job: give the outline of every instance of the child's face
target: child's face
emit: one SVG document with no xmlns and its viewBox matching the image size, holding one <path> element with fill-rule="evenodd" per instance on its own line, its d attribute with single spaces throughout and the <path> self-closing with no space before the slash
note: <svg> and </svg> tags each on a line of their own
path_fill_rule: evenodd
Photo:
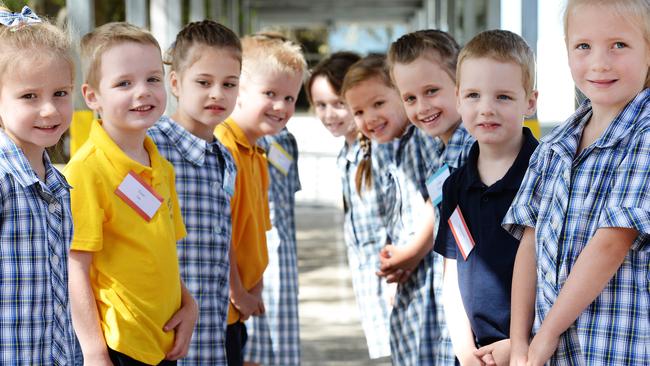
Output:
<svg viewBox="0 0 650 366">
<path fill-rule="evenodd" d="M 643 89 L 650 64 L 650 47 L 644 39 L 642 30 L 637 23 L 614 13 L 611 9 L 605 7 L 584 5 L 576 8 L 569 16 L 566 39 L 570 69 L 576 86 L 590 99 L 594 108 L 601 108 L 616 114 Z"/>
<path fill-rule="evenodd" d="M 144 131 L 155 123 L 164 112 L 166 104 L 166 92 L 164 86 L 162 59 L 159 50 L 152 45 L 128 42 L 115 45 L 108 49 L 102 54 L 99 85 L 96 90 L 85 84 L 83 88 L 84 97 L 89 107 L 100 114 L 105 128 L 113 130 L 136 132 Z"/>
<path fill-rule="evenodd" d="M 294 114 L 296 101 L 301 87 L 302 74 L 293 72 L 260 72 L 253 75 L 245 75 L 240 88 L 237 103 L 238 107 L 244 116 L 245 121 L 237 121 L 247 125 L 248 130 L 252 132 L 252 136 L 258 138 L 265 135 L 273 135 L 279 133 L 286 125 L 288 121 Z"/>
<path fill-rule="evenodd" d="M 235 105 L 239 88 L 239 80 L 241 64 L 232 51 L 225 49 L 217 49 L 213 47 L 200 45 L 192 48 L 190 53 L 199 52 L 198 59 L 179 74 L 174 71 L 170 73 L 170 84 L 173 94 L 178 97 L 178 116 L 187 123 L 199 127 L 201 126 L 211 132 L 216 126 L 230 115 Z"/>
<path fill-rule="evenodd" d="M 523 73 L 520 66 L 511 62 L 502 62 L 489 58 L 469 58 L 462 62 L 458 91 L 458 109 L 462 117 L 464 125 L 480 144 L 506 144 L 522 134 L 522 124 L 525 116 L 534 113 L 536 105 L 536 91 L 527 96 L 523 84 Z"/>
<path fill-rule="evenodd" d="M 432 136 L 439 136 L 448 141 L 460 120 L 460 116 L 456 109 L 455 88 L 455 83 L 446 71 L 441 63 L 433 59 L 433 55 L 427 57 L 422 56 L 408 64 L 395 63 L 392 71 L 394 80 L 409 120 L 419 128 Z"/>
<path fill-rule="evenodd" d="M 385 143 L 402 135 L 408 123 L 408 121 L 398 94 L 396 90 L 386 85 L 383 81 L 378 78 L 372 78 L 362 82 L 347 90 L 345 97 L 358 129 L 369 138 L 380 143 Z"/>
<path fill-rule="evenodd" d="M 356 126 L 353 118 L 345 102 L 341 96 L 337 95 L 327 78 L 323 76 L 318 76 L 312 81 L 311 92 L 313 103 L 317 116 L 323 124 L 331 133 L 334 137 L 346 136 L 356 132 Z"/>
<path fill-rule="evenodd" d="M 12 72 L 6 72 L 2 77 L 0 92 L 0 119 L 5 132 L 23 151 L 26 155 L 41 154 L 44 148 L 55 145 L 70 125 L 73 111 L 72 91 L 73 85 L 71 65 L 64 59 L 60 57 L 28 58 L 20 62 L 19 70 Z"/>
</svg>

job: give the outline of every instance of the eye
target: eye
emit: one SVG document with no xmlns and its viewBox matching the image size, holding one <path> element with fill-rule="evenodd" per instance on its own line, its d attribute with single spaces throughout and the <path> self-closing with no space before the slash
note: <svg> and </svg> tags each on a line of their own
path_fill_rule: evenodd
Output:
<svg viewBox="0 0 650 366">
<path fill-rule="evenodd" d="M 276 95 L 277 94 L 273 91 L 265 91 L 264 93 L 267 97 L 272 98 L 274 98 Z"/>
<path fill-rule="evenodd" d="M 334 105 L 335 108 L 340 109 L 346 108 L 346 104 L 342 101 L 337 101 Z"/>
<path fill-rule="evenodd" d="M 156 76 L 152 76 L 147 79 L 147 82 L 154 83 L 161 82 L 162 79 L 161 78 Z"/>
<path fill-rule="evenodd" d="M 469 92 L 471 93 L 467 93 L 465 97 L 466 98 L 471 99 L 478 98 L 481 96 L 478 93 L 474 92 Z"/>
<path fill-rule="evenodd" d="M 62 90 L 60 91 L 56 91 L 54 94 L 55 97 L 65 97 L 69 95 L 68 91 Z"/>
<path fill-rule="evenodd" d="M 404 103 L 409 104 L 411 104 L 415 102 L 416 100 L 415 96 L 409 95 L 405 97 L 404 98 Z"/>
<path fill-rule="evenodd" d="M 372 105 L 376 108 L 378 108 L 382 106 L 385 102 L 382 100 L 378 101 L 377 101 Z"/>
<path fill-rule="evenodd" d="M 622 49 L 627 47 L 627 45 L 623 42 L 615 42 L 613 46 L 613 48 L 618 49 Z"/>
<path fill-rule="evenodd" d="M 581 43 L 575 46 L 577 47 L 574 48 L 581 50 L 586 50 L 590 49 L 590 45 L 586 43 Z"/>
<path fill-rule="evenodd" d="M 208 87 L 210 86 L 210 82 L 206 80 L 196 80 L 196 83 L 203 87 Z"/>
<path fill-rule="evenodd" d="M 502 95 L 498 95 L 497 98 L 499 100 L 512 100 L 512 98 L 511 97 L 507 95 L 501 94 Z"/>
<path fill-rule="evenodd" d="M 131 85 L 131 82 L 126 80 L 122 80 L 124 81 L 120 81 L 115 84 L 115 87 L 124 88 L 122 87 L 127 87 Z"/>
<path fill-rule="evenodd" d="M 285 101 L 292 103 L 296 100 L 295 99 L 293 96 L 287 96 L 283 99 L 285 99 Z"/>
<path fill-rule="evenodd" d="M 354 111 L 354 114 L 352 114 L 356 117 L 361 117 L 363 115 L 363 111 Z"/>
<path fill-rule="evenodd" d="M 229 82 L 224 82 L 223 85 L 223 87 L 229 89 L 233 88 L 237 86 L 237 84 Z"/>
<path fill-rule="evenodd" d="M 316 102 L 315 105 L 316 108 L 319 109 L 325 109 L 325 103 L 321 102 Z"/>
<path fill-rule="evenodd" d="M 426 95 L 429 96 L 435 94 L 440 89 L 436 88 L 431 88 L 426 90 Z"/>
<path fill-rule="evenodd" d="M 37 95 L 34 93 L 28 93 L 21 96 L 20 95 L 20 99 L 33 99 L 37 98 Z"/>
</svg>

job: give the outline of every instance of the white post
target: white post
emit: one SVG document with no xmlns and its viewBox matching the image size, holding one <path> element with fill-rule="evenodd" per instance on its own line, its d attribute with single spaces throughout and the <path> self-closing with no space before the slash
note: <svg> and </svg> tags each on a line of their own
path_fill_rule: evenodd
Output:
<svg viewBox="0 0 650 366">
<path fill-rule="evenodd" d="M 125 4 L 126 8 L 126 21 L 137 26 L 144 28 L 148 27 L 148 15 L 147 2 L 140 0 L 126 0 Z"/>
<path fill-rule="evenodd" d="M 189 18 L 190 22 L 194 22 L 204 20 L 206 17 L 205 4 L 203 0 L 191 0 L 190 3 L 190 11 Z"/>
</svg>

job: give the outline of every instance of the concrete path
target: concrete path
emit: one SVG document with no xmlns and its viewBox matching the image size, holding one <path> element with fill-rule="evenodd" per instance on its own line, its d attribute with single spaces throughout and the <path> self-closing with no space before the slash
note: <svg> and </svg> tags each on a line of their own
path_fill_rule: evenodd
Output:
<svg viewBox="0 0 650 366">
<path fill-rule="evenodd" d="M 390 365 L 388 359 L 371 361 L 368 356 L 366 344 L 359 318 L 359 311 L 355 301 L 347 264 L 346 252 L 342 235 L 342 215 L 338 207 L 297 206 L 296 211 L 298 251 L 299 260 L 300 314 L 302 357 L 303 366 L 325 365 L 330 366 L 359 366 L 363 365 L 382 366 Z"/>
</svg>

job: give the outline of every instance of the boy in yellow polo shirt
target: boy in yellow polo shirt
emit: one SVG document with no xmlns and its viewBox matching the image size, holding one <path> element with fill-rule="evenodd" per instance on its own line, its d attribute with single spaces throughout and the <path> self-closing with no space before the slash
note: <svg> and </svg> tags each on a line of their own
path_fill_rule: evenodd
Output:
<svg viewBox="0 0 650 366">
<path fill-rule="evenodd" d="M 175 189 L 173 167 L 159 153 L 146 131 L 164 112 L 166 101 L 161 53 L 158 43 L 150 33 L 127 23 L 109 23 L 84 36 L 81 43 L 85 82 L 81 90 L 89 107 L 102 116 L 101 122 L 93 122 L 88 140 L 72 158 L 64 172 L 71 186 L 71 202 L 74 226 L 69 268 L 71 307 L 74 327 L 87 365 L 173 365 L 186 354 L 197 317 L 197 305 L 181 282 L 175 242 L 186 235 Z"/>
<path fill-rule="evenodd" d="M 265 312 L 262 296 L 262 277 L 268 262 L 265 232 L 271 228 L 268 199 L 269 178 L 264 150 L 256 144 L 257 140 L 266 135 L 274 135 L 282 130 L 295 111 L 295 104 L 304 76 L 306 64 L 299 47 L 292 43 L 274 37 L 264 36 L 254 36 L 242 38 L 242 68 L 238 100 L 231 117 L 216 128 L 216 136 L 230 151 L 237 167 L 234 195 L 231 202 L 232 226 L 230 304 L 226 337 L 226 352 L 229 366 L 243 364 L 243 350 L 247 337 L 246 328 L 243 322 L 253 315 L 259 315 Z"/>
</svg>

